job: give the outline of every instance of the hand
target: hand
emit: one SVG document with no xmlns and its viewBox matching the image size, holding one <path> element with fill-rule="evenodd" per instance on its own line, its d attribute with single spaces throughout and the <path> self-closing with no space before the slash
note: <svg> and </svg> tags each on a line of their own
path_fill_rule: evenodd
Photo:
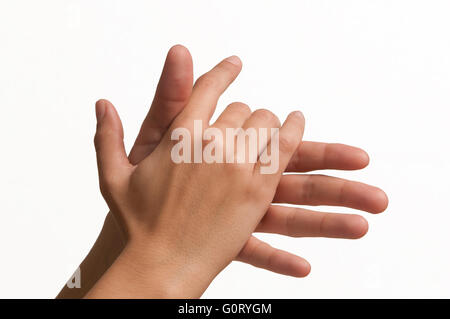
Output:
<svg viewBox="0 0 450 319">
<path fill-rule="evenodd" d="M 190 99 L 153 152 L 137 165 L 132 165 L 127 158 L 123 144 L 123 135 L 120 120 L 112 104 L 102 100 L 96 104 L 98 124 L 95 142 L 96 146 L 101 190 L 108 205 L 127 235 L 128 241 L 123 253 L 88 295 L 93 296 L 100 291 L 100 296 L 104 296 L 105 291 L 116 291 L 113 287 L 121 279 L 134 285 L 121 285 L 121 296 L 135 296 L 137 280 L 146 288 L 137 292 L 137 296 L 161 296 L 161 286 L 172 291 L 167 296 L 176 297 L 199 297 L 218 273 L 228 265 L 239 253 L 265 213 L 273 198 L 281 176 L 301 140 L 305 120 L 300 112 L 292 112 L 281 127 L 278 119 L 268 110 L 258 110 L 251 113 L 248 107 L 237 103 L 230 105 L 211 127 L 224 132 L 226 128 L 260 129 L 279 128 L 279 133 L 266 142 L 259 141 L 259 155 L 256 163 L 249 161 L 245 163 L 215 163 L 175 164 L 171 159 L 173 144 L 168 133 L 180 127 L 187 128 L 193 136 L 194 120 L 202 120 L 203 127 L 207 127 L 219 97 L 240 72 L 241 64 L 237 57 L 229 57 L 198 80 L 194 86 Z M 279 152 L 279 163 L 275 172 L 271 174 L 261 173 L 264 164 L 260 157 L 266 147 L 272 151 L 271 143 L 275 143 Z M 216 150 L 225 147 L 219 141 L 215 140 Z M 135 273 L 129 267 L 130 263 L 137 265 Z M 249 149 L 249 139 L 245 147 Z"/>
<path fill-rule="evenodd" d="M 193 81 L 192 59 L 187 49 L 177 44 L 169 51 L 152 104 L 129 156 L 129 162 L 135 165 L 139 163 L 156 148 L 172 121 L 184 108 L 191 94 Z M 359 238 L 367 232 L 367 222 L 363 217 L 352 214 L 327 214 L 307 211 L 299 208 L 282 209 L 272 205 L 256 230 L 262 232 L 273 232 L 296 237 L 314 237 Z M 330 169 L 343 170 L 355 170 L 365 168 L 370 160 L 362 149 L 341 144 L 334 144 L 304 141 L 293 155 L 286 172 L 307 172 Z M 126 238 L 122 238 L 117 223 L 109 212 L 102 231 L 90 252 L 81 265 L 83 272 L 83 284 L 81 289 L 63 289 L 58 297 L 67 298 L 79 298 L 84 296 L 110 266 L 121 252 L 126 242 Z M 305 276 L 309 271 L 309 264 L 301 258 L 284 251 L 274 248 L 252 236 L 236 259 L 272 271 L 293 276 Z M 355 207 L 358 202 L 360 209 L 371 212 L 383 211 L 387 204 L 387 198 L 379 188 L 337 178 L 332 180 L 346 191 L 346 199 L 335 200 L 337 206 L 346 206 Z M 335 195 L 320 191 L 325 184 L 318 181 L 324 178 L 313 175 L 294 175 L 297 182 L 310 190 L 309 202 L 314 201 L 318 205 L 330 205 Z M 291 190 L 281 188 L 276 192 L 281 195 L 289 193 L 293 202 L 298 202 L 307 205 L 307 201 L 301 201 L 302 197 L 295 197 Z M 339 192 L 339 186 L 334 193 Z M 289 177 L 294 181 L 294 176 Z"/>
<path fill-rule="evenodd" d="M 175 117 L 186 105 L 191 93 L 192 85 L 192 60 L 187 49 L 181 46 L 175 46 L 169 52 L 154 101 L 146 118 L 129 156 L 130 163 L 137 164 L 153 151 Z M 343 206 L 374 213 L 383 212 L 387 206 L 387 198 L 383 191 L 375 187 L 343 179 L 316 175 L 291 175 L 282 177 L 280 186 L 277 191 L 276 201 L 290 204 Z M 297 237 L 322 237 L 355 239 L 364 236 L 368 229 L 368 223 L 363 217 L 353 214 L 338 214 L 317 212 L 299 208 L 288 208 L 272 205 L 256 230 L 258 232 L 268 232 Z M 304 141 L 293 155 L 285 172 L 307 172 L 330 169 L 341 170 L 355 170 L 365 168 L 370 161 L 367 153 L 358 148 L 345 145 Z M 240 261 L 281 274 L 302 277 L 309 273 L 310 266 L 304 259 L 273 247 L 252 236 L 237 258 Z"/>
</svg>

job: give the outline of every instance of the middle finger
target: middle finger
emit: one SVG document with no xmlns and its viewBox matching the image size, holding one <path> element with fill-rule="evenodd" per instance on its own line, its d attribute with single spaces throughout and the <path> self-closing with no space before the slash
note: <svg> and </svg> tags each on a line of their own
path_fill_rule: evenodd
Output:
<svg viewBox="0 0 450 319">
<path fill-rule="evenodd" d="M 319 205 L 340 206 L 352 208 L 365 211 L 372 213 L 380 213 L 387 208 L 388 199 L 385 193 L 379 188 L 362 183 L 324 175 L 314 175 L 283 175 L 278 186 L 276 193 L 273 200 L 274 203 L 282 203 L 302 205 L 310 205 L 315 206 Z"/>
</svg>

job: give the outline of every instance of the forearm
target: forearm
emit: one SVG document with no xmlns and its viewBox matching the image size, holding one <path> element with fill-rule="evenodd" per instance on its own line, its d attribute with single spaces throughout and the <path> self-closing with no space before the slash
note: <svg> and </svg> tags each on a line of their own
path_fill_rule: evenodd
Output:
<svg viewBox="0 0 450 319">
<path fill-rule="evenodd" d="M 69 288 L 66 284 L 56 298 L 83 298 L 86 294 L 109 268 L 120 254 L 125 246 L 125 240 L 112 214 L 108 213 L 101 231 L 95 243 L 88 254 L 80 265 L 81 275 L 81 288 Z"/>
</svg>

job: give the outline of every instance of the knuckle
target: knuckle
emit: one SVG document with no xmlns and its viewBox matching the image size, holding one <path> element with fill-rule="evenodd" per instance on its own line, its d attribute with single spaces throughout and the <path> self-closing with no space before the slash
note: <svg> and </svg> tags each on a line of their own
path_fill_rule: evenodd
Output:
<svg viewBox="0 0 450 319">
<path fill-rule="evenodd" d="M 110 187 L 106 181 L 104 180 L 100 180 L 99 186 L 100 190 L 101 193 L 104 198 L 109 198 L 111 194 Z"/>
<path fill-rule="evenodd" d="M 295 227 L 294 225 L 298 224 L 297 221 L 299 215 L 296 213 L 295 208 L 292 208 L 289 212 L 287 216 L 285 224 L 286 234 L 287 236 L 294 237 L 296 236 L 296 232 L 294 231 Z"/>
<path fill-rule="evenodd" d="M 103 138 L 103 134 L 101 130 L 97 130 L 94 136 L 94 138 L 93 140 L 96 151 L 99 151 L 101 147 L 101 142 Z"/>
<path fill-rule="evenodd" d="M 193 132 L 194 128 L 194 121 L 195 120 L 188 116 L 179 115 L 181 116 L 179 116 L 173 120 L 172 124 L 169 130 L 170 134 L 169 136 L 175 132 L 179 131 L 181 129 L 186 129 L 191 133 Z"/>
<path fill-rule="evenodd" d="M 170 136 L 175 133 L 173 132 L 176 130 L 185 127 L 185 123 L 187 122 L 182 116 L 178 116 L 178 117 L 174 119 L 169 129 L 169 136 Z"/>
<path fill-rule="evenodd" d="M 101 149 L 106 142 L 117 138 L 117 134 L 118 134 L 114 129 L 106 127 L 100 126 L 99 128 L 98 126 L 94 137 L 94 145 L 97 151 L 101 150 Z M 119 137 L 123 139 L 123 135 L 119 136 Z"/>
<path fill-rule="evenodd" d="M 249 165 L 246 163 L 236 163 L 232 165 L 234 171 L 238 173 L 238 177 L 239 176 L 243 177 L 242 176 L 241 174 L 246 174 L 250 172 L 251 171 Z"/>
<path fill-rule="evenodd" d="M 262 183 L 255 183 L 255 181 L 250 179 L 250 180 L 245 186 L 245 197 L 252 200 L 252 201 L 259 202 L 261 201 L 261 198 L 268 198 L 274 195 L 271 193 L 274 192 L 273 188 L 271 187 L 265 187 L 260 184 Z"/>
<path fill-rule="evenodd" d="M 200 87 L 204 89 L 209 89 L 214 88 L 217 86 L 217 82 L 215 78 L 208 73 L 206 73 L 198 78 L 195 84 L 196 87 Z"/>
<path fill-rule="evenodd" d="M 301 195 L 302 193 L 303 202 L 312 205 L 314 205 L 314 195 L 316 191 L 316 186 L 314 182 L 313 176 L 308 176 L 303 185 Z"/>
<path fill-rule="evenodd" d="M 276 115 L 270 111 L 266 109 L 258 109 L 253 113 L 255 117 L 265 122 L 268 122 L 272 124 L 277 127 L 281 126 L 280 121 Z"/>
<path fill-rule="evenodd" d="M 252 200 L 258 200 L 258 197 L 261 198 L 260 195 L 260 191 L 254 184 L 254 183 L 249 182 L 244 185 L 244 190 L 243 194 L 245 198 Z"/>
<path fill-rule="evenodd" d="M 106 198 L 114 197 L 114 194 L 121 191 L 123 188 L 123 180 L 117 176 L 110 174 L 106 175 L 106 174 L 100 176 L 100 180 L 99 185 L 102 196 Z"/>
<path fill-rule="evenodd" d="M 280 134 L 278 138 L 278 140 L 279 148 L 280 152 L 285 153 L 291 152 L 295 149 L 297 145 L 296 141 L 292 138 L 288 136 L 282 135 Z"/>
<path fill-rule="evenodd" d="M 111 177 L 107 175 L 106 176 L 102 176 L 100 180 L 100 189 L 102 193 L 110 193 L 111 191 L 114 187 L 114 179 Z"/>
<path fill-rule="evenodd" d="M 258 201 L 260 201 L 261 198 L 273 198 L 275 194 L 275 189 L 271 187 L 261 187 L 261 185 L 259 184 L 255 184 L 254 182 L 253 187 L 253 194 L 255 194 L 254 198 Z"/>
<path fill-rule="evenodd" d="M 251 114 L 251 111 L 249 106 L 244 103 L 238 102 L 233 102 L 226 108 L 228 108 L 232 111 L 237 112 L 244 114 Z"/>
</svg>

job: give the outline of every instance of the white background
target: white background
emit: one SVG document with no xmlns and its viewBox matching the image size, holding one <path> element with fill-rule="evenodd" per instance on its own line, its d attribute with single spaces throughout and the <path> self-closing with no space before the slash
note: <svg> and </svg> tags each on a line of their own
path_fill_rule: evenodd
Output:
<svg viewBox="0 0 450 319">
<path fill-rule="evenodd" d="M 186 45 L 193 55 L 195 76 L 202 74 L 224 57 L 235 54 L 241 57 L 244 67 L 238 79 L 221 99 L 219 110 L 237 99 L 254 108 L 270 108 L 282 119 L 293 109 L 304 111 L 307 123 L 305 139 L 352 144 L 367 149 L 372 163 L 362 172 L 328 172 L 335 175 L 363 181 L 383 188 L 390 197 L 390 206 L 383 215 L 369 216 L 370 229 L 365 238 L 355 241 L 320 239 L 293 239 L 273 235 L 261 236 L 277 247 L 287 249 L 308 259 L 312 265 L 312 273 L 305 279 L 288 278 L 235 262 L 215 280 L 203 297 L 271 297 L 302 298 L 325 297 L 450 297 L 449 205 L 450 187 L 449 111 L 450 103 L 450 1 L 361 1 L 180 1 L 15 1 L 0 1 L 0 123 L 1 145 L 0 172 L 0 297 L 54 297 L 87 253 L 98 234 L 107 210 L 98 190 L 93 136 L 95 128 L 94 101 L 108 97 L 116 106 L 124 123 L 126 146 L 130 148 L 151 101 L 167 50 L 177 42 Z"/>
</svg>

